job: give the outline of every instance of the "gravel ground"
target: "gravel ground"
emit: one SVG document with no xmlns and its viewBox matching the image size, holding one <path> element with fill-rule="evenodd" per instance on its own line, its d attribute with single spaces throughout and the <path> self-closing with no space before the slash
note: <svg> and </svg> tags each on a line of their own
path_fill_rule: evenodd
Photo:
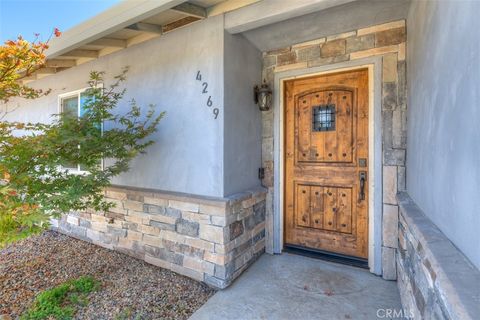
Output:
<svg viewBox="0 0 480 320">
<path fill-rule="evenodd" d="M 100 290 L 89 295 L 90 304 L 78 310 L 75 319 L 186 319 L 197 309 L 205 303 L 214 291 L 203 284 L 165 269 L 150 265 L 140 260 L 48 230 L 39 236 L 34 236 L 10 246 L 0 251 L 0 315 L 9 315 L 14 319 L 27 309 L 38 293 L 73 278 L 85 275 L 91 275 L 101 282 L 102 286 Z"/>
</svg>

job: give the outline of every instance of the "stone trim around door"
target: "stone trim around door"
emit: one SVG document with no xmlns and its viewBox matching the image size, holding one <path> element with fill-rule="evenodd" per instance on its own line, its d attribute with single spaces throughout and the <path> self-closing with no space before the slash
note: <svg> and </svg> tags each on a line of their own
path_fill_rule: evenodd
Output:
<svg viewBox="0 0 480 320">
<path fill-rule="evenodd" d="M 289 76 L 298 76 L 363 65 L 374 65 L 376 103 L 381 102 L 381 107 L 376 108 L 375 125 L 375 157 L 381 165 L 376 164 L 374 182 L 375 192 L 375 221 L 370 227 L 371 251 L 369 255 L 370 270 L 386 279 L 396 280 L 395 254 L 397 246 L 398 207 L 396 197 L 397 192 L 405 190 L 406 122 L 406 83 L 405 70 L 406 28 L 404 19 L 318 39 L 263 53 L 263 79 L 273 88 L 277 88 L 273 95 L 279 99 L 280 79 Z M 275 128 L 280 126 L 278 120 L 280 115 L 278 107 L 262 114 L 263 125 L 262 138 L 262 160 L 265 173 L 264 186 L 268 188 L 266 203 L 266 252 L 278 253 L 282 250 L 278 243 L 274 245 L 275 234 L 281 231 L 281 224 L 274 222 L 281 217 L 279 188 L 282 170 L 279 155 L 278 148 L 282 143 L 282 138 Z"/>
<path fill-rule="evenodd" d="M 157 266 L 168 269 L 220 289 L 227 287 L 236 278 L 264 252 L 265 244 L 265 206 L 266 190 L 262 187 L 224 198 L 210 198 L 123 187 L 111 187 L 106 192 L 106 198 L 117 205 L 108 212 L 73 212 L 51 222 L 53 229 L 79 239 L 94 243 L 103 247 L 130 255 Z"/>
</svg>

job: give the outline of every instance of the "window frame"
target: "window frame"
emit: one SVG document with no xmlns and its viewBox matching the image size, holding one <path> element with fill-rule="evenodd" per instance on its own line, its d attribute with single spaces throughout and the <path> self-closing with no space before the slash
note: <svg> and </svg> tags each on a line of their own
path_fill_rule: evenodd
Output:
<svg viewBox="0 0 480 320">
<path fill-rule="evenodd" d="M 63 114 L 63 100 L 77 96 L 77 118 L 80 118 L 81 114 L 81 94 L 92 87 L 84 87 L 84 88 L 64 93 L 58 95 L 57 100 L 58 114 L 61 115 Z M 85 170 L 81 170 L 80 165 L 81 164 L 77 164 L 77 168 L 72 168 L 61 166 L 58 168 L 63 171 L 67 171 L 73 174 L 86 175 L 91 172 Z M 102 157 L 100 165 L 102 171 L 104 169 L 104 160 Z M 104 123 L 102 121 L 100 129 L 103 135 Z M 103 89 L 103 83 L 97 84 L 97 88 Z"/>
</svg>

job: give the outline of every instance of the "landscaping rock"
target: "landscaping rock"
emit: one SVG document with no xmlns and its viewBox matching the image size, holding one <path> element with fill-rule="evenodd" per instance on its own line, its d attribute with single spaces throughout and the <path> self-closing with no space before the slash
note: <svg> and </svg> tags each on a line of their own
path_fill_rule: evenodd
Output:
<svg viewBox="0 0 480 320">
<path fill-rule="evenodd" d="M 187 319 L 197 309 L 215 292 L 203 284 L 165 269 L 151 265 L 141 260 L 54 232 L 48 231 L 38 236 L 34 236 L 10 246 L 0 251 L 0 319 L 17 319 L 30 305 L 38 293 L 69 280 L 85 275 L 90 275 L 101 282 L 101 289 L 89 295 L 89 303 L 77 312 L 74 319 Z"/>
</svg>

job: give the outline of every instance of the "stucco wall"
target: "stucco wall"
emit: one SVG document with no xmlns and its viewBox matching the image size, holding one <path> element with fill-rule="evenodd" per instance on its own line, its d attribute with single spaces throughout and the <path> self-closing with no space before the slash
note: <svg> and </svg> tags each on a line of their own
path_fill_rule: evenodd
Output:
<svg viewBox="0 0 480 320">
<path fill-rule="evenodd" d="M 256 186 L 260 186 L 261 182 L 258 178 L 258 170 L 261 166 L 262 115 L 255 103 L 253 97 L 253 87 L 261 80 L 262 58 L 261 53 L 241 35 L 231 35 L 225 31 L 225 56 L 224 60 L 225 66 L 224 83 L 225 87 L 224 98 L 224 106 L 225 110 L 224 127 L 225 138 L 224 143 L 224 195 L 230 195 Z"/>
<path fill-rule="evenodd" d="M 188 193 L 209 196 L 223 196 L 223 116 L 223 43 L 224 39 L 223 16 L 211 18 L 157 38 L 42 79 L 34 83 L 35 87 L 53 89 L 49 96 L 32 101 L 12 101 L 8 107 L 21 106 L 7 118 L 19 121 L 37 121 L 48 122 L 50 114 L 58 112 L 58 95 L 86 87 L 89 70 L 108 70 L 106 85 L 111 83 L 111 77 L 119 73 L 124 66 L 130 66 L 125 85 L 127 92 L 124 101 L 119 108 L 119 112 L 125 112 L 128 106 L 127 101 L 134 97 L 139 105 L 146 107 L 151 103 L 156 104 L 158 111 L 167 111 L 166 118 L 159 124 L 159 130 L 152 138 L 157 142 L 148 149 L 148 154 L 140 156 L 133 161 L 130 171 L 115 179 L 114 184 Z M 202 94 L 202 82 L 194 80 L 198 70 L 202 72 L 203 80 L 208 82 L 208 95 L 212 96 L 213 103 L 220 111 L 218 119 L 214 119 L 211 108 L 206 107 L 207 94 Z"/>
<path fill-rule="evenodd" d="M 480 11 L 480 2 L 472 1 L 416 1 L 412 3 L 407 21 L 408 37 L 407 50 L 408 100 L 407 187 L 408 193 L 423 211 L 468 258 L 480 269 L 479 229 L 480 225 L 480 169 L 479 165 L 480 153 L 480 132 L 478 124 L 480 117 L 480 44 L 479 39 L 480 21 L 477 16 Z"/>
</svg>

